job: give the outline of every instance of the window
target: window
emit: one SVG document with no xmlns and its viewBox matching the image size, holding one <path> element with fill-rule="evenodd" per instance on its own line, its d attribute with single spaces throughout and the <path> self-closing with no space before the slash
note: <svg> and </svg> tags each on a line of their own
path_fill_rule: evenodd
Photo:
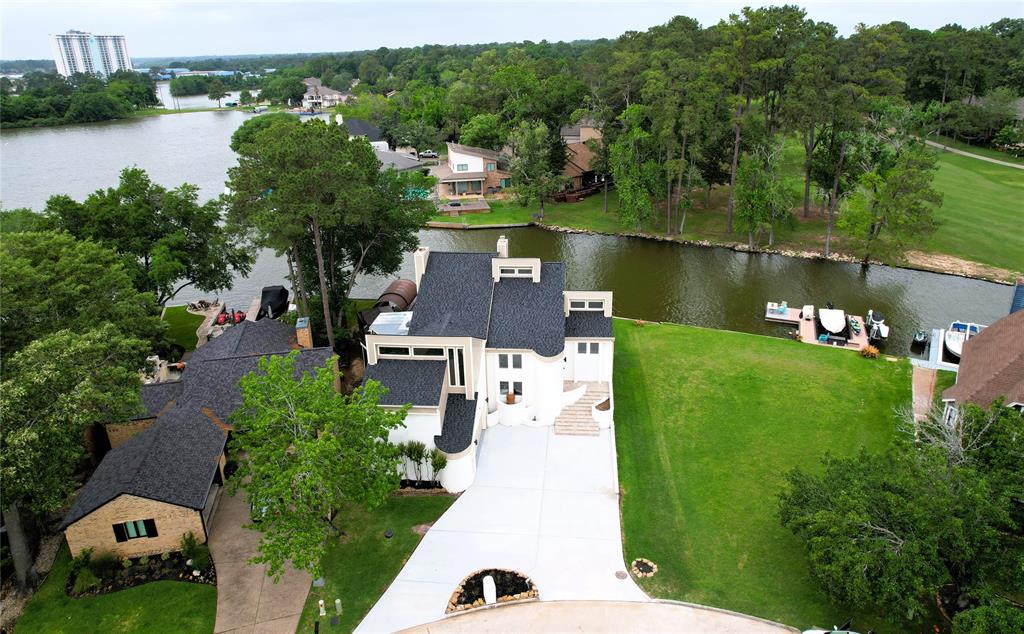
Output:
<svg viewBox="0 0 1024 634">
<path fill-rule="evenodd" d="M 522 382 L 516 381 L 514 382 L 513 383 L 513 390 L 516 395 L 522 395 L 523 392 L 522 387 Z"/>
<path fill-rule="evenodd" d="M 499 267 L 499 273 L 501 277 L 533 277 L 533 267 Z"/>
<path fill-rule="evenodd" d="M 393 355 L 408 356 L 410 352 L 409 348 L 405 347 L 378 346 L 378 355 Z"/>
<path fill-rule="evenodd" d="M 522 354 L 512 354 L 512 367 L 515 369 L 522 369 Z"/>
<path fill-rule="evenodd" d="M 587 307 L 592 310 L 603 310 L 603 301 L 597 300 L 599 301 L 588 301 Z"/>
<path fill-rule="evenodd" d="M 448 355 L 449 385 L 455 387 L 465 387 L 464 360 L 464 354 L 462 348 L 448 348 Z"/>
<path fill-rule="evenodd" d="M 510 185 L 510 179 L 506 178 L 502 178 L 504 179 L 500 179 L 500 187 L 509 187 Z"/>
<path fill-rule="evenodd" d="M 578 354 L 586 354 L 587 352 L 587 346 L 586 342 L 578 342 L 577 346 L 577 350 Z"/>
<path fill-rule="evenodd" d="M 468 171 L 468 164 L 463 163 L 461 164 L 457 164 L 456 167 L 456 171 L 463 172 Z"/>
<path fill-rule="evenodd" d="M 486 170 L 487 172 L 491 172 L 495 171 L 495 163 L 489 161 L 486 165 Z"/>
<path fill-rule="evenodd" d="M 515 270 L 517 274 L 520 275 L 532 276 L 532 272 L 533 272 L 532 268 L 519 268 Z"/>
<path fill-rule="evenodd" d="M 159 536 L 153 519 L 147 519 L 145 520 L 136 520 L 112 525 L 113 530 L 116 542 L 124 542 L 130 539 L 143 538 L 151 538 Z"/>
<path fill-rule="evenodd" d="M 586 310 L 586 302 L 578 300 L 570 300 L 570 309 Z"/>
<path fill-rule="evenodd" d="M 590 354 L 599 354 L 599 343 L 595 342 L 591 342 L 593 343 L 590 343 Z"/>
<path fill-rule="evenodd" d="M 505 395 L 508 393 L 509 385 L 509 381 L 499 381 L 499 390 L 501 395 Z"/>
<path fill-rule="evenodd" d="M 413 354 L 417 356 L 444 357 L 445 355 L 443 348 L 413 348 Z"/>
<path fill-rule="evenodd" d="M 503 369 L 507 369 L 509 367 L 508 360 L 508 354 L 499 354 L 498 357 L 499 368 Z"/>
<path fill-rule="evenodd" d="M 503 275 L 515 275 L 516 270 L 515 268 L 507 267 L 501 267 L 500 270 L 500 274 Z"/>
</svg>

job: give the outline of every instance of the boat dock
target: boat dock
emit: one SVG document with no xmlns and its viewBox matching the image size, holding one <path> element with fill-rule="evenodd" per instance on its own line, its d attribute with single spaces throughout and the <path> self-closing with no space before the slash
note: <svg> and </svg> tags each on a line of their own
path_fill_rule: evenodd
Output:
<svg viewBox="0 0 1024 634">
<path fill-rule="evenodd" d="M 792 326 L 796 329 L 798 340 L 810 344 L 859 351 L 869 345 L 868 332 L 864 316 L 846 315 L 850 319 L 855 320 L 860 326 L 860 333 L 849 332 L 846 345 L 841 345 L 819 341 L 813 313 L 808 319 L 801 318 L 803 309 L 789 307 L 784 301 L 781 305 L 770 301 L 766 306 L 764 319 L 769 322 Z"/>
<path fill-rule="evenodd" d="M 939 370 L 958 371 L 958 363 L 952 363 L 945 358 L 943 353 L 945 334 L 945 329 L 932 329 L 928 347 L 928 359 L 921 359 L 911 358 L 910 364 L 927 369 Z"/>
</svg>

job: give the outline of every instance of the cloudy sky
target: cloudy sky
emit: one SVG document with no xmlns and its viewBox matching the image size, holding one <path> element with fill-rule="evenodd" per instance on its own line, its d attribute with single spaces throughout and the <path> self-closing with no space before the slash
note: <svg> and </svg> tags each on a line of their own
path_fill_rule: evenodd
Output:
<svg viewBox="0 0 1024 634">
<path fill-rule="evenodd" d="M 627 30 L 642 30 L 680 14 L 694 17 L 705 25 L 714 23 L 745 5 L 773 4 L 769 2 L 714 0 L 699 2 L 614 2 L 601 0 L 500 2 L 490 0 L 406 1 L 378 0 L 374 2 L 317 2 L 215 1 L 93 0 L 50 2 L 43 0 L 4 0 L 0 5 L 0 59 L 51 58 L 48 34 L 74 29 L 103 34 L 124 34 L 132 57 L 216 55 L 364 50 L 382 46 L 395 47 L 434 43 L 480 43 L 546 39 L 550 41 L 614 37 Z M 832 22 L 846 35 L 861 21 L 869 24 L 900 20 L 917 27 L 933 29 L 952 22 L 969 27 L 987 24 L 1003 17 L 1024 17 L 1024 1 L 904 0 L 851 2 L 846 0 L 791 0 L 806 8 L 811 19 Z"/>
</svg>

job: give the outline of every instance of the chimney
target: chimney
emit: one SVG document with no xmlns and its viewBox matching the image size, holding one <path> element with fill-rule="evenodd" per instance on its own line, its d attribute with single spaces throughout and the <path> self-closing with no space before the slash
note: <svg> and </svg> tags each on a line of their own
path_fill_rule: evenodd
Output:
<svg viewBox="0 0 1024 634">
<path fill-rule="evenodd" d="M 509 247 L 509 242 L 506 236 L 503 235 L 498 238 L 497 244 L 497 250 L 499 258 L 508 258 L 509 256 L 508 245 Z"/>
<path fill-rule="evenodd" d="M 429 255 L 429 247 L 420 245 L 414 253 L 414 280 L 418 291 L 421 283 L 421 279 L 425 271 Z"/>
<path fill-rule="evenodd" d="M 308 317 L 300 317 L 296 322 L 296 340 L 300 348 L 309 349 L 313 347 L 311 328 Z"/>
</svg>

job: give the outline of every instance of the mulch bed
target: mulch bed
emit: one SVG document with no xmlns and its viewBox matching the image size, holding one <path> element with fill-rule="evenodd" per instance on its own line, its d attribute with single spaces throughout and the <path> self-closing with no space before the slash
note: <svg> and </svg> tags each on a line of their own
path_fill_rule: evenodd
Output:
<svg viewBox="0 0 1024 634">
<path fill-rule="evenodd" d="M 636 577 L 643 578 L 651 577 L 658 571 L 658 566 L 649 560 L 642 558 L 636 558 L 631 565 L 631 570 Z"/>
<path fill-rule="evenodd" d="M 94 596 L 118 591 L 156 581 L 169 580 L 210 585 L 216 585 L 216 572 L 213 565 L 207 570 L 195 575 L 192 567 L 186 565 L 184 557 L 179 553 L 170 553 L 168 560 L 163 560 L 160 555 L 150 556 L 147 564 L 140 563 L 140 558 L 131 558 L 132 564 L 128 569 L 119 565 L 111 577 L 102 579 L 99 586 L 79 594 L 74 593 L 74 584 L 77 574 L 69 574 L 65 588 L 67 596 Z"/>
<path fill-rule="evenodd" d="M 536 598 L 540 595 L 530 578 L 521 573 L 512 570 L 502 569 L 484 569 L 474 573 L 462 581 L 453 593 L 447 606 L 446 613 L 451 613 L 484 606 L 483 581 L 485 577 L 489 575 L 493 577 L 495 584 L 497 603 L 507 603 L 513 601 Z"/>
</svg>

